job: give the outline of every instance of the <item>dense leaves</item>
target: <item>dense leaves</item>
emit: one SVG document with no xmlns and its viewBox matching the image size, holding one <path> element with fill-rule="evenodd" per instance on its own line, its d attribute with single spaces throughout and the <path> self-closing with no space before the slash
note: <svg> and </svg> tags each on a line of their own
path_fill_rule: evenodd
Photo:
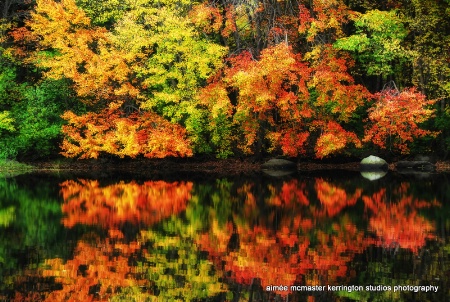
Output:
<svg viewBox="0 0 450 302">
<path fill-rule="evenodd" d="M 62 117 L 67 120 L 68 124 L 62 127 L 62 131 L 66 136 L 61 146 L 64 155 L 68 157 L 93 158 L 97 158 L 101 153 L 107 153 L 116 155 L 122 158 L 125 156 L 134 157 L 141 155 L 152 158 L 162 158 L 168 156 L 179 156 L 183 157 L 192 155 L 192 151 L 190 147 L 189 142 L 186 138 L 185 129 L 178 125 L 171 123 L 152 112 L 137 112 L 127 116 L 119 108 L 120 104 L 111 103 L 109 107 L 97 114 L 92 112 L 79 116 L 70 111 L 65 112 Z"/>
<path fill-rule="evenodd" d="M 322 158 L 338 154 L 357 154 L 356 148 L 370 149 L 374 145 L 402 154 L 426 140 L 435 137 L 434 152 L 445 155 L 450 149 L 448 116 L 449 80 L 449 1 L 374 1 L 289 1 L 193 1 L 107 0 L 100 3 L 83 0 L 45 0 L 29 1 L 9 0 L 1 4 L 0 33 L 0 157 L 26 157 L 35 152 L 41 156 L 57 154 L 59 144 L 65 157 L 95 158 L 109 154 L 119 157 L 151 157 L 186 156 L 210 153 L 222 158 L 230 156 L 280 154 L 291 157 L 303 156 Z M 400 91 L 396 96 L 382 88 L 394 80 Z M 416 99 L 420 108 L 405 107 L 408 99 Z M 380 112 L 391 120 L 391 125 L 384 124 Z M 424 100 L 440 100 L 435 105 Z M 38 123 L 30 115 L 41 116 Z M 62 93 L 54 92 L 57 85 Z M 396 101 L 386 103 L 389 97 Z M 89 127 L 82 126 L 87 120 Z"/>
<path fill-rule="evenodd" d="M 387 11 L 371 10 L 363 14 L 358 15 L 354 20 L 354 24 L 357 29 L 354 35 L 337 40 L 334 46 L 340 49 L 344 49 L 355 53 L 357 58 L 364 66 L 368 75 L 381 75 L 385 76 L 393 74 L 395 65 L 405 61 L 412 55 L 402 44 L 407 35 L 407 31 L 396 10 Z"/>
<path fill-rule="evenodd" d="M 428 107 L 435 102 L 426 99 L 425 95 L 417 92 L 413 89 L 407 89 L 400 92 L 394 89 L 389 89 L 375 95 L 376 101 L 373 107 L 369 109 L 369 117 L 370 123 L 364 141 L 371 141 L 376 145 L 382 148 L 393 148 L 397 149 L 402 153 L 409 153 L 408 144 L 414 141 L 415 138 L 434 134 L 430 131 L 419 128 L 419 124 L 424 122 L 433 114 L 433 110 Z"/>
</svg>

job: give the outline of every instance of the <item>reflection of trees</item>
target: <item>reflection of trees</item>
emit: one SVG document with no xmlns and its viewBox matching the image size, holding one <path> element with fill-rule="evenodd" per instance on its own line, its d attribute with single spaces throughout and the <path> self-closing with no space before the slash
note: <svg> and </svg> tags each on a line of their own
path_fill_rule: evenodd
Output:
<svg viewBox="0 0 450 302">
<path fill-rule="evenodd" d="M 136 242 L 132 242 L 128 244 L 124 244 L 117 240 L 109 238 L 102 242 L 97 238 L 91 238 L 93 244 L 83 240 L 79 241 L 74 253 L 74 258 L 65 262 L 59 258 L 45 260 L 45 264 L 46 268 L 41 272 L 44 277 L 53 277 L 57 283 L 62 284 L 62 289 L 51 292 L 44 301 L 106 301 L 122 287 L 145 285 L 146 281 L 141 279 L 135 270 L 129 266 L 129 259 L 132 255 L 136 255 L 140 250 L 140 245 Z"/>
<path fill-rule="evenodd" d="M 25 269 L 30 265 L 37 265 L 44 255 L 65 255 L 68 249 L 56 239 L 62 234 L 63 229 L 60 225 L 61 213 L 60 204 L 48 181 L 44 182 L 40 179 L 28 176 L 26 184 L 22 186 L 18 179 L 0 179 L 0 301 L 9 301 L 7 297 L 2 296 L 3 292 L 12 290 L 14 283 L 25 278 Z M 22 288 L 19 290 L 27 290 Z"/>
<path fill-rule="evenodd" d="M 249 286 L 254 283 L 255 278 L 260 278 L 263 289 L 269 285 L 285 285 L 302 284 L 307 285 L 344 284 L 357 275 L 356 271 L 349 268 L 349 264 L 357 254 L 361 254 L 369 247 L 393 243 L 395 239 L 401 248 L 407 248 L 414 252 L 424 245 L 427 238 L 432 238 L 431 233 L 434 229 L 429 221 L 419 215 L 416 210 L 437 205 L 437 202 L 427 202 L 414 199 L 403 185 L 396 189 L 390 198 L 398 198 L 395 204 L 388 204 L 384 198 L 378 198 L 380 194 L 385 195 L 385 190 L 374 194 L 370 197 L 364 195 L 364 188 L 348 189 L 344 186 L 321 178 L 316 178 L 308 182 L 294 179 L 277 183 L 273 182 L 263 186 L 247 182 L 235 187 L 236 194 L 229 194 L 239 201 L 239 208 L 234 200 L 235 210 L 228 214 L 228 222 L 221 224 L 213 221 L 210 225 L 209 232 L 199 236 L 197 241 L 201 248 L 207 250 L 218 266 L 226 272 L 234 282 Z M 365 235 L 368 226 L 354 223 L 362 221 L 360 209 L 354 210 L 360 200 L 364 200 L 365 210 L 370 212 L 369 228 L 375 232 L 383 241 Z M 210 209 L 210 217 L 221 216 L 218 212 Z M 232 249 L 230 244 L 236 237 L 239 239 Z M 288 292 L 275 291 L 284 296 Z M 233 186 L 227 186 L 228 191 Z M 230 201 L 222 200 L 224 204 Z"/>
<path fill-rule="evenodd" d="M 448 224 L 443 235 L 437 240 L 433 240 L 418 248 L 417 252 L 413 252 L 410 248 L 400 248 L 397 244 L 389 247 L 381 243 L 367 248 L 361 256 L 367 260 L 363 273 L 357 274 L 353 283 L 364 284 L 376 284 L 393 285 L 400 284 L 419 285 L 430 284 L 436 286 L 440 286 L 438 292 L 382 292 L 354 292 L 352 298 L 357 301 L 449 301 L 450 293 L 450 258 L 448 253 L 450 249 L 448 234 L 450 230 Z M 356 261 L 348 263 L 353 270 L 361 270 L 359 262 Z M 338 295 L 342 296 L 342 292 Z"/>
<path fill-rule="evenodd" d="M 380 251 L 392 245 L 397 256 L 420 257 L 426 259 L 425 246 L 427 238 L 433 238 L 434 226 L 418 212 L 440 204 L 414 198 L 410 188 L 404 184 L 386 189 L 357 187 L 323 178 L 309 178 L 305 180 L 294 179 L 267 182 L 219 180 L 213 183 L 203 183 L 150 181 L 142 184 L 121 182 L 101 187 L 97 181 L 68 181 L 61 184 L 61 192 L 64 199 L 63 210 L 66 216 L 62 221 L 68 228 L 78 224 L 99 225 L 107 231 L 108 236 L 85 234 L 82 240 L 75 241 L 75 253 L 67 260 L 50 256 L 40 268 L 24 272 L 24 278 L 11 279 L 15 286 L 25 286 L 30 279 L 38 285 L 24 297 L 24 291 L 16 294 L 16 300 L 120 301 L 167 301 L 182 298 L 186 301 L 206 301 L 212 299 L 232 301 L 267 294 L 264 290 L 267 285 L 288 285 L 369 284 L 366 279 L 357 279 L 361 271 L 376 275 L 378 284 L 385 284 L 394 277 L 378 274 L 376 270 L 393 272 L 393 266 L 386 268 L 375 259 L 369 257 L 369 251 Z M 411 265 L 435 277 L 432 266 L 438 267 L 438 257 L 418 266 Z M 129 225 L 152 225 L 149 229 L 134 233 L 121 226 L 125 222 Z M 413 284 L 416 276 L 409 278 L 408 284 Z M 283 296 L 289 292 L 274 291 Z M 376 235 L 367 236 L 368 229 Z M 438 253 L 429 252 L 430 258 Z M 360 259 L 367 256 L 367 263 Z M 2 208 L 9 209 L 10 203 Z M 8 220 L 10 225 L 16 222 Z"/>
<path fill-rule="evenodd" d="M 128 242 L 120 231 L 110 230 L 107 239 L 102 239 L 94 235 L 87 236 L 78 242 L 73 258 L 65 261 L 59 258 L 46 259 L 43 268 L 39 269 L 38 273 L 43 283 L 38 285 L 36 292 L 29 292 L 27 296 L 17 295 L 16 298 L 38 301 L 154 301 L 195 301 L 199 299 L 220 295 L 227 288 L 220 282 L 221 274 L 213 269 L 213 264 L 201 254 L 193 243 L 191 239 L 178 235 L 170 236 L 151 231 L 142 231 L 135 241 Z M 50 279 L 60 285 L 61 289 L 45 292 L 46 284 Z"/>
<path fill-rule="evenodd" d="M 77 224 L 99 225 L 107 227 L 117 226 L 122 223 L 127 222 L 135 224 L 141 224 L 150 225 L 174 214 L 178 214 L 184 210 L 188 201 L 191 196 L 190 194 L 193 184 L 190 182 L 176 182 L 170 183 L 163 181 L 149 181 L 139 184 L 133 181 L 129 183 L 121 182 L 107 186 L 101 187 L 98 181 L 92 180 L 83 180 L 75 181 L 69 180 L 61 184 L 61 190 L 63 198 L 65 202 L 62 207 L 62 211 L 66 216 L 63 220 L 64 226 L 71 227 Z"/>
<path fill-rule="evenodd" d="M 381 189 L 370 196 L 363 196 L 362 199 L 367 210 L 371 211 L 369 222 L 369 227 L 371 231 L 375 232 L 379 240 L 377 244 L 384 247 L 395 248 L 406 248 L 411 250 L 415 253 L 426 244 L 426 239 L 430 239 L 435 237 L 432 233 L 436 228 L 430 221 L 419 215 L 418 210 L 440 205 L 437 201 L 429 202 L 417 199 L 408 193 L 409 184 L 403 183 L 396 189 L 392 193 L 390 197 L 385 188 Z"/>
<path fill-rule="evenodd" d="M 237 231 L 240 235 L 240 246 L 238 250 L 232 251 L 227 249 L 228 241 L 232 234 L 231 226 L 224 230 L 212 230 L 212 234 L 204 234 L 198 241 L 202 249 L 208 250 L 210 254 L 224 270 L 230 274 L 234 281 L 249 285 L 253 282 L 254 278 L 259 278 L 263 287 L 276 284 L 291 285 L 295 284 L 320 285 L 335 282 L 339 277 L 344 278 L 347 274 L 347 262 L 351 261 L 353 254 L 362 252 L 366 246 L 363 237 L 363 232 L 357 230 L 355 226 L 350 224 L 333 224 L 333 234 L 327 234 L 321 231 L 317 232 L 316 237 L 317 242 L 314 247 L 307 235 L 292 234 L 287 227 L 282 227 L 278 232 L 273 232 L 265 228 L 256 226 L 251 229 L 247 229 L 239 227 Z M 277 292 L 283 294 L 288 292 Z"/>
<path fill-rule="evenodd" d="M 321 203 L 322 209 L 317 212 L 318 216 L 324 215 L 330 217 L 332 217 L 338 214 L 346 207 L 350 206 L 354 206 L 361 195 L 363 189 L 358 189 L 352 194 L 347 193 L 345 189 L 318 178 L 316 179 L 315 188 L 317 193 L 317 197 Z"/>
<path fill-rule="evenodd" d="M 232 220 L 224 224 L 212 223 L 208 233 L 199 236 L 197 241 L 201 248 L 207 250 L 220 267 L 226 271 L 235 282 L 250 285 L 259 277 L 263 288 L 269 285 L 291 285 L 295 284 L 318 285 L 335 282 L 339 278 L 345 278 L 347 274 L 347 262 L 351 261 L 354 254 L 362 252 L 369 243 L 364 237 L 364 232 L 359 230 L 348 215 L 338 215 L 341 209 L 355 204 L 361 193 L 361 189 L 352 194 L 346 194 L 345 190 L 319 179 L 312 183 L 301 182 L 295 179 L 277 184 L 271 183 L 259 190 L 250 183 L 245 183 L 235 189 L 241 201 L 241 209 L 232 214 Z M 236 233 L 239 237 L 239 246 L 230 250 L 230 243 Z M 318 193 L 319 204 L 312 193 L 314 188 L 323 188 L 323 192 Z M 327 216 L 333 216 L 334 220 L 330 223 Z M 253 218 L 256 212 L 260 214 L 258 219 Z M 341 193 L 338 197 L 333 192 Z"/>
</svg>

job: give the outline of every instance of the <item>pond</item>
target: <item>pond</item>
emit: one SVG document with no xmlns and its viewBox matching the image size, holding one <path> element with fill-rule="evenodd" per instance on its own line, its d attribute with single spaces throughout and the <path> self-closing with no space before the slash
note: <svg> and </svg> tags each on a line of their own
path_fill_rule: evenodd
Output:
<svg viewBox="0 0 450 302">
<path fill-rule="evenodd" d="M 261 173 L 250 177 L 209 177 L 205 175 L 190 175 L 147 178 L 137 177 L 30 174 L 0 179 L 0 301 L 318 301 L 450 301 L 450 176 L 445 174 L 427 175 L 402 175 L 389 173 L 380 179 L 368 180 L 358 172 L 335 171 L 302 173 L 281 177 L 272 177 Z"/>
</svg>

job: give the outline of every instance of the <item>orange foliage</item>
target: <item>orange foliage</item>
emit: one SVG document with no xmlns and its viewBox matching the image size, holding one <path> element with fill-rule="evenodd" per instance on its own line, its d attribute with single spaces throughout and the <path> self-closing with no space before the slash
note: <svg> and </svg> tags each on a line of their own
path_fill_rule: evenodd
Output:
<svg viewBox="0 0 450 302">
<path fill-rule="evenodd" d="M 301 34 L 305 34 L 308 42 L 315 42 L 319 41 L 329 43 L 331 39 L 334 39 L 343 35 L 343 25 L 349 22 L 351 15 L 354 14 L 344 3 L 343 1 L 335 0 L 324 1 L 318 0 L 309 1 L 311 7 L 309 8 L 302 4 L 298 7 L 300 11 L 299 16 L 300 20 L 298 30 Z"/>
<path fill-rule="evenodd" d="M 340 222 L 332 225 L 333 232 L 330 235 L 320 230 L 315 234 L 319 243 L 313 248 L 309 249 L 307 257 L 308 261 L 312 264 L 313 271 L 310 271 L 307 278 L 314 280 L 321 280 L 321 284 L 326 283 L 332 284 L 340 278 L 344 278 L 348 277 L 347 271 L 348 269 L 348 262 L 352 261 L 355 254 L 361 253 L 373 242 L 364 236 L 364 231 L 358 229 L 350 220 L 348 216 L 343 216 Z"/>
<path fill-rule="evenodd" d="M 348 122 L 353 115 L 356 109 L 362 105 L 372 96 L 365 87 L 355 83 L 354 79 L 348 72 L 348 66 L 352 64 L 351 58 L 344 56 L 340 56 L 329 44 L 321 46 L 319 50 L 312 57 L 312 75 L 311 79 L 308 83 L 308 87 L 316 92 L 316 98 L 314 104 L 315 108 L 315 119 L 309 127 L 313 130 L 320 130 L 321 134 L 318 139 L 315 147 L 316 155 L 319 159 L 330 154 L 344 149 L 349 143 L 353 143 L 357 147 L 361 147 L 360 141 L 355 133 L 344 129 L 339 123 Z"/>
<path fill-rule="evenodd" d="M 310 64 L 311 72 L 311 77 L 307 84 L 309 89 L 314 92 L 313 107 L 315 111 L 314 119 L 310 126 L 310 130 L 320 130 L 320 135 L 315 146 L 316 157 L 321 158 L 344 149 L 349 143 L 353 143 L 356 147 L 362 147 L 356 133 L 345 130 L 339 123 L 348 122 L 353 115 L 356 109 L 364 104 L 371 98 L 371 94 L 364 86 L 357 84 L 347 69 L 353 66 L 354 62 L 350 56 L 333 48 L 332 44 L 339 38 L 344 36 L 343 26 L 349 22 L 354 13 L 341 1 L 336 0 L 328 1 L 313 0 L 309 2 L 309 6 L 300 5 L 298 33 L 305 36 L 311 47 L 304 57 Z"/>
<path fill-rule="evenodd" d="M 427 130 L 420 129 L 419 124 L 424 122 L 432 116 L 434 110 L 426 108 L 435 102 L 427 100 L 425 95 L 412 88 L 399 92 L 393 89 L 382 92 L 375 95 L 376 101 L 373 107 L 369 111 L 369 118 L 371 125 L 366 129 L 365 142 L 371 141 L 376 145 L 382 148 L 387 148 L 386 143 L 401 151 L 401 153 L 409 153 L 408 143 L 411 143 L 416 138 L 428 135 L 435 135 L 437 134 Z"/>
<path fill-rule="evenodd" d="M 229 59 L 230 67 L 225 69 L 221 80 L 218 75 L 200 94 L 203 103 L 209 106 L 213 115 L 221 108 L 223 113 L 236 125 L 240 135 L 236 136 L 237 145 L 244 153 L 252 154 L 263 135 L 270 143 L 269 152 L 281 149 L 283 154 L 294 157 L 304 153 L 311 131 L 321 130 L 321 134 L 315 145 L 316 156 L 320 158 L 341 150 L 350 143 L 360 148 L 361 144 L 355 133 L 345 130 L 339 123 L 348 122 L 357 108 L 371 98 L 370 93 L 361 85 L 356 84 L 353 78 L 348 72 L 348 66 L 353 62 L 349 56 L 339 55 L 328 43 L 322 47 L 317 58 L 312 57 L 310 67 L 299 54 L 295 54 L 292 49 L 284 43 L 263 49 L 258 60 L 249 52 L 244 52 Z M 233 106 L 226 89 L 237 91 L 237 102 Z"/>
<path fill-rule="evenodd" d="M 347 263 L 352 260 L 353 255 L 361 252 L 368 246 L 369 241 L 365 240 L 363 231 L 358 231 L 356 227 L 348 221 L 333 225 L 334 234 L 326 234 L 320 231 L 316 232 L 319 244 L 313 247 L 308 236 L 301 236 L 287 227 L 282 227 L 276 232 L 257 226 L 250 228 L 237 226 L 235 232 L 239 234 L 239 249 L 231 251 L 226 248 L 233 231 L 230 225 L 224 229 L 218 229 L 217 224 L 213 225 L 211 233 L 200 236 L 197 242 L 201 249 L 207 250 L 209 254 L 219 265 L 223 265 L 223 270 L 231 272 L 233 281 L 249 285 L 254 278 L 260 278 L 263 288 L 269 285 L 281 284 L 289 286 L 301 281 L 301 276 L 305 276 L 305 285 L 321 285 L 335 282 L 339 277 L 343 278 L 347 276 Z M 290 291 L 275 291 L 275 293 L 285 296 Z M 317 280 L 321 280 L 320 284 Z"/>
<path fill-rule="evenodd" d="M 73 86 L 80 98 L 88 104 L 106 100 L 116 100 L 118 95 L 124 98 L 125 96 L 134 99 L 139 98 L 139 92 L 128 80 L 130 70 L 125 59 L 126 55 L 118 50 L 111 47 L 111 39 L 106 29 L 92 26 L 91 22 L 82 9 L 78 8 L 74 0 L 63 0 L 58 2 L 51 0 L 36 0 L 36 10 L 26 25 L 31 28 L 35 37 L 39 37 L 38 51 L 32 59 L 35 64 L 47 69 L 46 76 L 54 79 L 67 78 L 73 81 Z M 56 57 L 51 60 L 47 59 L 52 56 Z"/>
<path fill-rule="evenodd" d="M 276 140 L 278 140 L 284 155 L 291 156 L 289 157 L 294 157 L 300 154 L 305 154 L 305 149 L 304 147 L 309 136 L 309 132 L 305 131 L 298 131 L 298 129 L 294 129 L 290 128 L 280 132 L 280 137 Z M 275 134 L 273 134 L 268 137 L 275 137 Z"/>
<path fill-rule="evenodd" d="M 12 49 L 14 54 L 20 58 L 25 58 L 29 55 L 28 50 L 29 49 L 31 45 L 35 45 L 38 41 L 38 37 L 35 35 L 30 30 L 25 27 L 21 27 L 17 28 L 13 28 L 9 34 L 12 38 L 14 42 L 14 45 Z"/>
<path fill-rule="evenodd" d="M 353 63 L 351 58 L 347 56 L 341 55 L 330 45 L 325 45 L 321 48 L 320 57 L 313 61 L 313 78 L 308 82 L 308 86 L 315 89 L 318 94 L 316 105 L 322 108 L 324 116 L 320 116 L 319 121 L 324 119 L 327 115 L 334 116 L 339 121 L 347 122 L 351 117 L 354 111 L 372 97 L 364 86 L 355 83 L 354 79 L 348 72 L 348 67 Z"/>
<path fill-rule="evenodd" d="M 386 189 L 382 189 L 371 196 L 364 196 L 362 197 L 367 209 L 372 210 L 372 215 L 369 220 L 370 229 L 379 237 L 377 244 L 386 247 L 399 247 L 412 250 L 416 254 L 419 249 L 425 245 L 427 239 L 435 238 L 432 233 L 436 228 L 426 219 L 418 215 L 417 210 L 422 208 L 440 205 L 435 201 L 431 203 L 415 199 L 401 191 L 408 185 L 403 183 L 397 192 L 401 194 L 398 202 L 389 202 L 387 199 Z"/>
<path fill-rule="evenodd" d="M 267 201 L 267 203 L 278 206 L 288 207 L 289 208 L 293 208 L 297 205 L 308 206 L 309 204 L 309 200 L 305 191 L 307 185 L 303 182 L 300 183 L 297 179 L 293 179 L 289 181 L 284 181 L 282 185 L 281 189 L 278 193 L 274 188 L 270 189 L 273 193 Z"/>
<path fill-rule="evenodd" d="M 230 118 L 234 108 L 233 122 L 237 125 L 241 135 L 235 138 L 239 148 L 245 153 L 250 154 L 254 152 L 254 145 L 258 139 L 257 135 L 260 131 L 271 141 L 272 149 L 281 147 L 284 153 L 294 156 L 304 151 L 304 144 L 308 136 L 307 132 L 303 130 L 304 124 L 303 120 L 310 117 L 312 112 L 307 103 L 309 93 L 305 82 L 309 75 L 309 68 L 301 62 L 299 55 L 295 55 L 290 47 L 282 43 L 263 50 L 258 61 L 254 60 L 250 52 L 244 52 L 228 60 L 231 67 L 224 70 L 224 77 L 217 82 L 212 83 L 204 89 L 200 95 L 202 102 L 210 107 L 214 115 L 216 106 L 223 108 Z M 232 107 L 226 91 L 227 88 L 239 91 L 237 104 Z M 262 126 L 262 122 L 270 125 L 270 132 Z"/>
<path fill-rule="evenodd" d="M 225 26 L 221 32 L 222 36 L 226 38 L 228 37 L 237 30 L 235 9 L 234 5 L 229 5 L 229 6 L 225 8 Z"/>
<path fill-rule="evenodd" d="M 192 10 L 189 12 L 189 16 L 193 23 L 201 30 L 206 33 L 218 32 L 222 24 L 222 17 L 218 8 L 210 6 L 208 6 L 204 3 L 197 5 L 193 6 Z"/>
<path fill-rule="evenodd" d="M 212 258 L 219 265 L 224 262 L 223 269 L 230 272 L 233 280 L 237 282 L 249 285 L 254 278 L 261 278 L 261 284 L 264 288 L 268 285 L 277 284 L 292 284 L 297 280 L 297 276 L 306 272 L 300 260 L 305 257 L 306 249 L 309 244 L 309 240 L 304 237 L 299 240 L 296 235 L 282 234 L 279 242 L 277 238 L 277 235 L 263 228 L 255 227 L 252 229 L 242 229 L 238 227 L 237 233 L 239 234 L 239 249 L 235 251 L 227 251 L 227 247 L 228 241 L 232 233 L 232 228 L 218 229 L 217 223 L 211 227 L 211 234 L 205 234 L 199 237 L 197 243 L 200 249 L 207 250 Z M 296 253 L 286 253 L 285 247 L 296 246 L 300 251 Z"/>
<path fill-rule="evenodd" d="M 62 206 L 62 211 L 66 216 L 63 220 L 65 227 L 72 227 L 77 224 L 98 225 L 105 227 L 116 227 L 125 222 L 129 222 L 135 224 L 151 225 L 171 216 L 179 213 L 185 210 L 187 203 L 191 196 L 190 194 L 193 184 L 190 182 L 179 182 L 169 183 L 162 181 L 149 181 L 145 182 L 141 185 L 134 182 L 126 183 L 122 182 L 104 187 L 101 187 L 97 181 L 82 180 L 76 181 L 69 180 L 61 183 L 61 192 L 65 203 Z"/>
<path fill-rule="evenodd" d="M 338 123 L 330 121 L 324 126 L 324 130 L 322 134 L 319 138 L 316 143 L 315 151 L 318 158 L 323 158 L 331 153 L 342 149 L 350 142 L 354 144 L 358 147 L 362 147 L 360 141 L 355 133 L 348 131 L 344 130 Z"/>
<path fill-rule="evenodd" d="M 120 104 L 112 103 L 108 108 L 97 114 L 92 112 L 79 116 L 69 111 L 62 116 L 69 123 L 61 128 L 65 137 L 61 146 L 63 155 L 67 157 L 96 158 L 102 153 L 114 154 L 120 157 L 129 156 L 133 158 L 140 155 L 150 158 L 161 158 L 169 156 L 193 156 L 189 141 L 186 137 L 186 130 L 180 126 L 171 123 L 154 113 L 150 112 L 135 113 L 127 116 L 118 108 Z"/>
</svg>

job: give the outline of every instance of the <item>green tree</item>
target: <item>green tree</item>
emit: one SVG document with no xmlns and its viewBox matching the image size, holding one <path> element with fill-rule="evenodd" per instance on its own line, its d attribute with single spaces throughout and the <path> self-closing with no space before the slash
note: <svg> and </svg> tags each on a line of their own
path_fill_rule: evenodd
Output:
<svg viewBox="0 0 450 302">
<path fill-rule="evenodd" d="M 394 74 L 396 65 L 404 63 L 411 59 L 411 54 L 404 46 L 403 40 L 405 39 L 408 33 L 403 21 L 399 16 L 397 11 L 393 10 L 388 11 L 370 10 L 363 14 L 357 14 L 353 19 L 356 30 L 355 34 L 338 39 L 334 44 L 335 48 L 349 51 L 355 54 L 356 59 L 363 65 L 367 75 L 373 75 L 385 77 Z"/>
<path fill-rule="evenodd" d="M 66 107 L 72 105 L 70 102 L 70 91 L 67 84 L 64 80 L 55 81 L 47 80 L 36 86 L 28 86 L 22 85 L 20 91 L 20 101 L 13 103 L 7 119 L 2 119 L 9 122 L 8 132 L 3 134 L 0 138 L 0 157 L 12 159 L 18 157 L 22 158 L 27 157 L 40 158 L 58 153 L 58 146 L 61 140 L 61 127 L 64 121 L 60 116 L 64 111 Z"/>
</svg>

